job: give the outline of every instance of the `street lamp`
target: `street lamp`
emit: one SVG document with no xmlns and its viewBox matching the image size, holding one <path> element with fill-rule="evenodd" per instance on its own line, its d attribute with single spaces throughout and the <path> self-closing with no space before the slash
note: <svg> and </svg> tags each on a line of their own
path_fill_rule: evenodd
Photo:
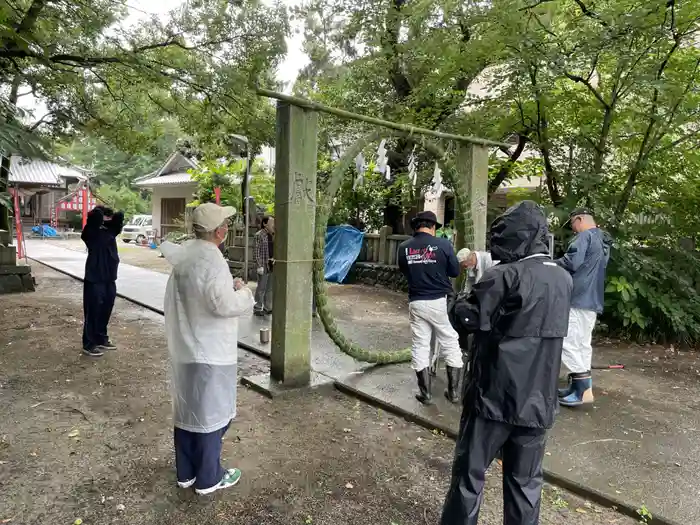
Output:
<svg viewBox="0 0 700 525">
<path fill-rule="evenodd" d="M 242 186 L 243 193 L 244 223 L 244 275 L 244 282 L 248 283 L 249 247 L 249 207 L 250 193 L 249 188 L 251 169 L 251 159 L 250 144 L 248 138 L 242 135 L 232 134 L 231 136 L 233 145 L 238 145 L 241 149 L 245 151 L 246 161 L 246 171 Z"/>
</svg>

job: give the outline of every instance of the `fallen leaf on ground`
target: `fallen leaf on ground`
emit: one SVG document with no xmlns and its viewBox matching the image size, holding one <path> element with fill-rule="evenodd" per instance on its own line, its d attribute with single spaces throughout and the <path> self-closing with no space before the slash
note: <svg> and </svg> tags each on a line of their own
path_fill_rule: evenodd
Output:
<svg viewBox="0 0 700 525">
<path fill-rule="evenodd" d="M 352 483 L 348 482 L 347 484 L 346 482 L 345 488 L 349 489 L 353 489 L 354 487 Z"/>
<path fill-rule="evenodd" d="M 343 432 L 346 433 L 350 433 L 351 431 L 351 429 L 349 428 L 343 428 Z"/>
<path fill-rule="evenodd" d="M 79 436 L 80 433 L 78 429 L 71 431 L 68 435 L 69 438 L 74 438 L 78 436 Z"/>
<path fill-rule="evenodd" d="M 577 513 L 584 514 L 585 514 L 588 512 L 584 509 L 579 507 L 575 509 Z"/>
</svg>

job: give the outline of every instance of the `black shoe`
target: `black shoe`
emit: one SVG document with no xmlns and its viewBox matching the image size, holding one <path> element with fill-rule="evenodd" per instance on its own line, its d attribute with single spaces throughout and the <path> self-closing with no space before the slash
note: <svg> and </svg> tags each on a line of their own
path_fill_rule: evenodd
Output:
<svg viewBox="0 0 700 525">
<path fill-rule="evenodd" d="M 445 392 L 445 396 L 450 402 L 457 405 L 460 401 L 459 382 L 462 370 L 461 368 L 457 368 L 449 366 L 446 366 L 446 371 L 448 386 L 447 390 Z"/>
<path fill-rule="evenodd" d="M 95 347 L 93 348 L 84 348 L 82 352 L 85 355 L 92 357 L 100 357 L 104 355 L 103 353 L 99 347 Z"/>
<path fill-rule="evenodd" d="M 431 388 L 430 371 L 429 367 L 428 367 L 416 372 L 418 385 L 420 393 L 416 395 L 416 399 L 420 402 L 426 405 L 429 405 L 433 403 L 430 388 Z"/>
<path fill-rule="evenodd" d="M 263 311 L 264 315 L 268 315 L 268 316 L 272 315 L 272 310 L 264 309 Z"/>
<path fill-rule="evenodd" d="M 108 341 L 104 344 L 98 345 L 98 348 L 101 350 L 115 350 L 118 348 L 110 341 Z"/>
<path fill-rule="evenodd" d="M 254 310 L 254 315 L 259 317 L 263 317 L 265 314 L 266 313 L 262 310 Z"/>
</svg>

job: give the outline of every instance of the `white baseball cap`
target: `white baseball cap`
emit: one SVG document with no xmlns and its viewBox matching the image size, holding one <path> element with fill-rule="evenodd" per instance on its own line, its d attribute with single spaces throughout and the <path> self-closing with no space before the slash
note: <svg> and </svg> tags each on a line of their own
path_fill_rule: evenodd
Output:
<svg viewBox="0 0 700 525">
<path fill-rule="evenodd" d="M 193 224 L 208 232 L 212 231 L 223 225 L 228 218 L 234 215 L 236 211 L 234 207 L 228 206 L 220 206 L 214 203 L 205 203 L 196 207 L 193 213 Z"/>
</svg>

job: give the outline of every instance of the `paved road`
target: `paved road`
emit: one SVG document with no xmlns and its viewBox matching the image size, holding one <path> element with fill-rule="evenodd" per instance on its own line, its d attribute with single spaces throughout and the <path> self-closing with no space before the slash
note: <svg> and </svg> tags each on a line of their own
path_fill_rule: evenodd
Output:
<svg viewBox="0 0 700 525">
<path fill-rule="evenodd" d="M 164 300 L 165 289 L 168 278 L 167 274 L 121 263 L 119 267 L 117 289 L 119 295 L 162 313 Z M 371 366 L 356 361 L 340 351 L 327 336 L 317 318 L 313 323 L 312 332 L 312 367 L 317 372 L 338 379 L 361 371 Z M 39 240 L 26 240 L 28 257 L 79 279 L 83 279 L 86 253 L 81 251 L 59 247 L 52 243 Z M 256 352 L 270 354 L 270 344 L 263 345 L 259 344 L 259 329 L 265 327 L 270 327 L 269 319 L 250 316 L 239 321 L 239 344 L 244 347 L 254 347 Z M 339 327 L 347 331 L 352 330 L 355 337 L 360 337 L 360 343 L 371 347 L 382 342 L 375 330 L 374 335 L 362 330 L 356 319 L 347 318 L 338 320 Z M 403 344 L 407 345 L 408 341 L 404 339 Z M 369 324 L 375 320 L 368 320 Z"/>
<path fill-rule="evenodd" d="M 623 347 L 611 345 L 597 348 L 594 357 L 600 364 L 623 362 L 626 366 L 625 371 L 599 371 L 595 373 L 596 401 L 593 407 L 583 410 L 563 410 L 549 438 L 546 468 L 558 475 L 590 487 L 636 508 L 644 505 L 668 519 L 685 524 L 700 524 L 700 399 L 696 394 L 700 373 L 700 360 L 696 354 L 658 347 Z M 312 335 L 312 364 L 315 370 L 336 379 L 366 396 L 414 414 L 436 426 L 456 431 L 460 411 L 442 400 L 443 381 L 439 377 L 433 389 L 439 403 L 427 409 L 414 400 L 415 380 L 410 366 L 373 367 L 359 363 L 338 351 L 315 320 Z M 122 264 L 117 285 L 120 295 L 161 310 L 167 275 Z M 338 323 L 345 332 L 368 346 L 407 343 L 408 329 L 392 330 L 391 335 L 378 329 L 381 319 L 363 319 L 356 311 L 340 311 Z M 27 241 L 29 256 L 80 278 L 83 274 L 84 254 L 35 241 Z M 257 348 L 259 352 L 269 352 L 269 345 L 259 345 L 258 328 L 269 325 L 268 321 L 252 318 L 242 321 L 240 342 Z"/>
</svg>

